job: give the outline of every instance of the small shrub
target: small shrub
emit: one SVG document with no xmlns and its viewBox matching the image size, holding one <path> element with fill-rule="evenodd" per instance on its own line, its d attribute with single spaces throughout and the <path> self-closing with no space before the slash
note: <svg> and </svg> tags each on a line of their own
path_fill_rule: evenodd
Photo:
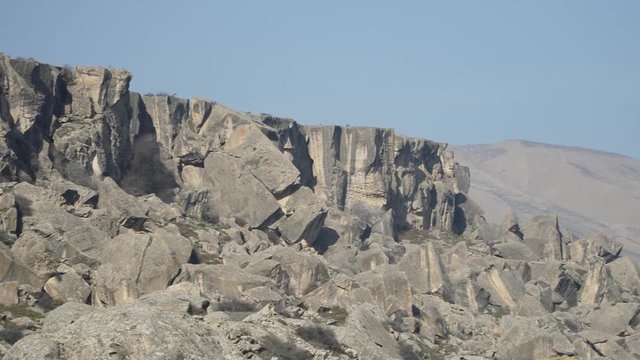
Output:
<svg viewBox="0 0 640 360">
<path fill-rule="evenodd" d="M 45 317 L 45 315 L 39 312 L 30 309 L 24 306 L 0 306 L 0 313 L 5 312 L 9 312 L 15 317 L 27 317 L 33 320 L 41 319 Z"/>
<path fill-rule="evenodd" d="M 264 359 L 270 359 L 275 357 L 282 360 L 296 360 L 313 358 L 313 355 L 307 351 L 296 346 L 293 341 L 283 341 L 271 334 L 260 339 L 260 343 L 264 349 L 260 353 L 260 357 Z"/>
<path fill-rule="evenodd" d="M 344 353 L 344 350 L 342 346 L 337 340 L 335 334 L 332 329 L 319 325 L 311 325 L 307 326 L 303 326 L 297 329 L 296 332 L 303 340 L 317 347 L 339 353 Z"/>
<path fill-rule="evenodd" d="M 400 355 L 403 360 L 439 360 L 444 358 L 430 349 L 415 349 L 410 345 L 405 342 L 399 342 L 399 347 Z"/>
<path fill-rule="evenodd" d="M 236 298 L 232 298 L 228 299 L 225 299 L 217 305 L 217 311 L 234 312 L 251 312 L 256 310 L 255 305 L 241 300 Z"/>
<path fill-rule="evenodd" d="M 500 307 L 494 307 L 492 312 L 491 310 L 491 315 L 495 317 L 496 319 L 500 319 L 504 316 L 510 314 L 510 312 L 506 308 L 499 306 Z"/>
</svg>

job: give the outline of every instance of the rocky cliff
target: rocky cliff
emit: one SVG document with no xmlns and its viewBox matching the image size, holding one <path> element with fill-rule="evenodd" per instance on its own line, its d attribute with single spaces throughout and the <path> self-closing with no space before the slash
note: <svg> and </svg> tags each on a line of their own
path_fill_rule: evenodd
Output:
<svg viewBox="0 0 640 360">
<path fill-rule="evenodd" d="M 621 244 L 603 237 L 576 239 L 560 230 L 556 216 L 538 216 L 520 226 L 515 216 L 508 216 L 500 226 L 485 222 L 481 211 L 466 195 L 470 185 L 469 169 L 456 163 L 446 145 L 402 136 L 389 129 L 301 125 L 292 120 L 239 112 L 207 99 L 139 94 L 129 91 L 130 72 L 88 67 L 65 68 L 0 56 L 0 169 L 1 190 L 0 302 L 3 306 L 0 339 L 6 359 L 50 359 L 123 358 L 135 359 L 266 358 L 366 359 L 471 358 L 628 357 L 640 354 L 640 278 L 633 262 L 620 256 Z"/>
</svg>

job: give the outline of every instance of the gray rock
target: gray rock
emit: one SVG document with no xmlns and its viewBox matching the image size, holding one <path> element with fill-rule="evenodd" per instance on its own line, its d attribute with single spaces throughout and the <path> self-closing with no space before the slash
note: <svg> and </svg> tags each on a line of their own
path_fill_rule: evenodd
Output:
<svg viewBox="0 0 640 360">
<path fill-rule="evenodd" d="M 507 268 L 503 269 L 500 269 L 493 265 L 488 268 L 478 275 L 478 284 L 491 295 L 490 299 L 492 303 L 512 309 L 516 307 L 517 301 L 524 295 L 525 291 L 523 281 L 514 272 Z"/>
<path fill-rule="evenodd" d="M 339 329 L 336 333 L 338 341 L 356 350 L 360 356 L 369 359 L 396 359 L 400 358 L 400 350 L 398 344 L 389 332 L 382 325 L 384 319 L 370 304 L 363 304 L 352 307 L 346 320 L 347 327 Z"/>
<path fill-rule="evenodd" d="M 290 244 L 298 243 L 299 241 L 304 240 L 310 245 L 314 243 L 324 224 L 327 213 L 317 197 L 309 187 L 301 187 L 291 195 L 281 200 L 280 203 L 285 213 L 286 217 L 274 225 L 274 226 L 286 241 Z"/>
<path fill-rule="evenodd" d="M 493 244 L 494 255 L 503 258 L 519 260 L 528 261 L 536 260 L 539 258 L 528 246 L 521 242 L 511 241 L 510 242 Z"/>
<path fill-rule="evenodd" d="M 588 324 L 589 328 L 595 330 L 612 335 L 618 335 L 622 333 L 630 327 L 634 328 L 640 325 L 640 304 L 636 303 L 619 303 L 615 304 L 608 304 L 602 305 L 596 308 L 587 315 L 585 317 L 584 321 Z"/>
<path fill-rule="evenodd" d="M 212 337 L 205 335 L 209 332 L 202 323 L 176 312 L 169 311 L 165 308 L 141 303 L 136 303 L 126 306 L 94 311 L 78 318 L 71 324 L 63 328 L 56 329 L 44 335 L 35 335 L 27 336 L 10 349 L 5 359 L 100 359 L 110 357 L 127 357 L 135 359 L 174 359 L 178 358 L 191 359 L 205 358 L 210 359 L 224 359 L 219 343 Z"/>
<path fill-rule="evenodd" d="M 173 281 L 176 283 L 187 281 L 195 284 L 201 293 L 213 298 L 217 293 L 229 298 L 238 298 L 243 292 L 253 288 L 268 285 L 275 289 L 277 285 L 271 279 L 244 271 L 236 265 L 198 265 L 188 264 L 181 267 L 179 276 Z"/>
<path fill-rule="evenodd" d="M 448 300 L 451 295 L 451 285 L 444 271 L 440 258 L 435 249 L 433 242 L 428 241 L 416 248 L 407 252 L 398 265 L 400 269 L 406 273 L 411 287 L 417 293 L 437 294 Z"/>
<path fill-rule="evenodd" d="M 295 296 L 304 296 L 325 282 L 330 278 L 326 263 L 322 257 L 315 255 L 298 252 L 290 248 L 278 247 L 274 246 L 264 251 L 257 253 L 261 259 L 270 259 L 278 262 L 287 273 L 289 277 L 288 292 Z"/>
<path fill-rule="evenodd" d="M 123 227 L 138 230 L 142 230 L 147 219 L 148 209 L 144 208 L 140 202 L 133 196 L 128 194 L 118 186 L 113 179 L 107 177 L 101 182 L 99 190 L 100 196 L 98 204 L 98 208 L 102 208 L 106 209 L 112 214 L 118 217 L 118 224 Z"/>
<path fill-rule="evenodd" d="M 228 155 L 241 159 L 250 173 L 272 193 L 277 197 L 299 184 L 300 174 L 298 170 L 290 161 L 260 130 L 256 125 L 242 125 L 237 127 L 228 139 L 222 149 Z"/>
<path fill-rule="evenodd" d="M 42 286 L 43 282 L 40 278 L 27 267 L 15 259 L 10 249 L 5 246 L 4 244 L 0 243 L 0 282 L 14 281 L 20 284 L 27 284 L 38 288 Z"/>
<path fill-rule="evenodd" d="M 313 161 L 313 173 L 317 176 L 318 188 L 326 193 L 328 199 L 340 209 L 349 211 L 370 223 L 376 223 L 381 220 L 385 212 L 383 206 L 390 203 L 394 208 L 395 223 L 401 226 L 409 224 L 418 228 L 438 228 L 453 229 L 454 223 L 464 221 L 454 217 L 455 207 L 454 193 L 464 190 L 464 178 L 458 186 L 455 176 L 456 166 L 451 153 L 444 150 L 444 146 L 427 141 L 402 137 L 387 129 L 340 127 L 303 126 L 303 130 L 307 136 L 309 155 Z M 457 172 L 461 177 L 466 178 L 465 171 L 461 170 Z M 426 163 L 434 164 L 431 168 L 424 167 Z"/>
<path fill-rule="evenodd" d="M 71 268 L 67 266 L 60 266 L 58 269 L 56 274 L 45 282 L 43 290 L 55 301 L 62 303 L 69 302 L 73 302 L 86 303 L 89 299 L 91 293 L 91 289 L 84 279 Z"/>
<path fill-rule="evenodd" d="M 18 287 L 19 283 L 16 281 L 4 281 L 0 283 L 0 305 L 7 306 L 12 306 L 17 305 L 19 301 L 18 294 Z"/>
<path fill-rule="evenodd" d="M 75 322 L 81 317 L 92 313 L 93 309 L 90 305 L 77 302 L 68 302 L 61 305 L 49 312 L 43 322 L 42 327 L 42 332 L 56 332 L 64 329 Z"/>
<path fill-rule="evenodd" d="M 561 233 L 558 226 L 558 219 L 556 215 L 535 216 L 526 223 L 521 230 L 524 235 L 524 243 L 529 246 L 538 257 L 548 260 L 556 259 L 560 260 L 569 258 L 568 252 Z"/>
<path fill-rule="evenodd" d="M 603 259 L 608 263 L 618 258 L 622 250 L 622 246 L 621 242 L 607 238 L 605 235 L 599 234 L 587 238 L 574 241 L 570 244 L 571 258 L 574 261 L 581 263 L 587 263 L 590 258 L 599 257 Z"/>
<path fill-rule="evenodd" d="M 640 271 L 638 271 L 637 265 L 628 257 L 624 256 L 607 264 L 606 267 L 612 281 L 622 290 L 630 293 L 636 296 L 640 295 Z"/>
<path fill-rule="evenodd" d="M 570 343 L 559 330 L 556 324 L 545 319 L 540 318 L 538 321 L 543 323 L 542 327 L 526 318 L 507 315 L 501 319 L 500 326 L 503 334 L 498 345 L 498 350 L 495 356 L 498 359 L 547 359 L 562 355 L 568 355 L 570 356 L 575 354 Z"/>
<path fill-rule="evenodd" d="M 166 288 L 180 271 L 180 266 L 187 263 L 191 257 L 193 249 L 189 240 L 179 235 L 176 230 L 171 231 L 171 228 L 157 229 L 153 234 L 131 233 L 124 233 L 114 238 L 105 245 L 102 257 L 102 265 L 95 271 L 92 298 L 92 304 L 116 305 L 129 302 L 141 295 Z"/>
<path fill-rule="evenodd" d="M 246 224 L 251 228 L 259 228 L 269 220 L 273 218 L 279 218 L 282 213 L 279 204 L 269 190 L 250 171 L 240 159 L 221 152 L 215 152 L 206 157 L 204 164 L 206 186 L 211 189 L 208 196 L 208 206 L 214 209 L 220 216 L 233 217 Z M 237 190 L 237 186 L 241 187 L 241 191 Z"/>
</svg>

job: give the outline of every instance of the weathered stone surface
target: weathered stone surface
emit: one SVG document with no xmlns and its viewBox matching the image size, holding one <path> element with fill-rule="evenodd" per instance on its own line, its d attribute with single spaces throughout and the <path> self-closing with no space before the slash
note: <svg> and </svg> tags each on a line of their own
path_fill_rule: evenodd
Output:
<svg viewBox="0 0 640 360">
<path fill-rule="evenodd" d="M 19 301 L 18 294 L 18 288 L 19 282 L 15 281 L 4 281 L 0 283 L 0 305 L 7 306 L 12 306 L 17 305 Z"/>
<path fill-rule="evenodd" d="M 560 331 L 556 324 L 545 319 L 537 320 L 545 323 L 543 328 L 525 318 L 507 315 L 501 319 L 500 325 L 503 335 L 497 349 L 496 359 L 547 359 L 564 355 L 570 356 L 575 355 L 575 351 L 571 345 L 571 343 Z"/>
<path fill-rule="evenodd" d="M 528 245 L 534 253 L 540 257 L 549 260 L 556 259 L 560 260 L 569 258 L 563 241 L 562 234 L 559 229 L 558 224 L 558 219 L 556 215 L 535 216 L 526 223 L 521 230 L 524 235 L 524 243 Z"/>
<path fill-rule="evenodd" d="M 22 233 L 12 248 L 15 257 L 30 268 L 39 276 L 43 278 L 47 278 L 54 273 L 60 262 L 64 249 L 63 245 L 54 241 L 50 241 L 43 236 L 33 231 L 27 231 Z"/>
<path fill-rule="evenodd" d="M 528 246 L 521 242 L 511 241 L 506 243 L 501 243 L 493 245 L 494 255 L 503 258 L 528 261 L 536 260 L 539 258 Z"/>
<path fill-rule="evenodd" d="M 367 289 L 360 286 L 357 281 L 344 274 L 338 274 L 324 284 L 305 296 L 305 302 L 317 309 L 322 307 L 329 308 L 335 308 L 346 309 L 353 305 L 365 303 L 371 303 L 374 301 L 371 292 Z"/>
<path fill-rule="evenodd" d="M 207 329 L 202 323 L 181 313 L 170 311 L 163 307 L 140 303 L 135 303 L 127 306 L 94 311 L 78 318 L 73 323 L 43 335 L 38 334 L 26 337 L 18 342 L 6 355 L 5 359 L 100 359 L 106 356 L 128 357 L 138 359 L 196 359 L 200 358 L 215 359 L 224 359 L 220 346 L 216 339 L 207 335 Z"/>
<path fill-rule="evenodd" d="M 309 187 L 302 187 L 294 193 L 280 201 L 281 206 L 286 216 L 274 225 L 286 241 L 291 244 L 304 240 L 310 245 L 314 243 L 324 224 L 327 213 L 317 197 Z"/>
<path fill-rule="evenodd" d="M 93 287 L 92 304 L 115 305 L 130 302 L 139 296 L 157 290 L 165 289 L 178 274 L 181 265 L 188 263 L 193 251 L 190 241 L 170 229 L 157 229 L 153 234 L 135 233 L 124 233 L 112 239 L 105 245 L 101 259 L 103 264 L 96 270 Z"/>
<path fill-rule="evenodd" d="M 518 221 L 517 215 L 513 213 L 509 213 L 511 214 L 507 214 L 503 220 L 501 225 L 504 236 L 506 242 L 515 241 L 521 241 L 524 235 L 522 233 Z"/>
<path fill-rule="evenodd" d="M 587 263 L 590 258 L 599 257 L 603 259 L 607 262 L 610 262 L 619 257 L 622 250 L 622 244 L 618 241 L 607 238 L 605 235 L 599 234 L 587 238 L 574 241 L 570 244 L 571 258 L 573 261 L 581 263 Z"/>
<path fill-rule="evenodd" d="M 628 257 L 624 256 L 613 261 L 607 264 L 606 267 L 611 279 L 620 289 L 636 296 L 640 295 L 640 273 L 636 264 Z"/>
<path fill-rule="evenodd" d="M 491 295 L 490 301 L 494 303 L 511 309 L 515 308 L 517 300 L 525 293 L 523 281 L 512 272 L 507 269 L 499 269 L 494 265 L 493 265 L 483 271 L 478 277 L 478 284 Z"/>
<path fill-rule="evenodd" d="M 372 271 L 363 272 L 351 278 L 343 274 L 339 274 L 312 292 L 305 296 L 305 301 L 316 308 L 334 308 L 347 309 L 357 304 L 368 303 L 375 305 L 382 313 L 389 314 L 400 312 L 407 314 L 411 312 L 412 300 L 412 293 L 405 273 L 395 267 L 385 266 Z"/>
<path fill-rule="evenodd" d="M 211 297 L 217 294 L 230 298 L 239 297 L 243 292 L 253 288 L 268 285 L 277 289 L 276 283 L 267 277 L 252 274 L 245 271 L 236 265 L 198 265 L 188 264 L 181 267 L 180 274 L 175 280 L 176 283 L 187 281 L 195 284 L 201 293 Z"/>
<path fill-rule="evenodd" d="M 67 266 L 60 266 L 56 274 L 44 283 L 44 290 L 53 300 L 61 303 L 72 302 L 86 303 L 89 299 L 91 292 L 91 288 L 84 280 L 84 279 L 71 268 Z"/>
<path fill-rule="evenodd" d="M 636 303 L 619 303 L 615 304 L 607 304 L 600 306 L 594 308 L 586 314 L 582 320 L 585 322 L 590 329 L 595 330 L 612 335 L 618 335 L 631 328 L 636 328 L 640 323 L 640 304 Z"/>
<path fill-rule="evenodd" d="M 39 264 L 38 273 L 44 272 L 49 266 L 56 265 L 47 256 L 53 255 L 54 259 L 66 258 L 69 265 L 84 263 L 91 266 L 97 265 L 103 245 L 110 236 L 95 226 L 94 218 L 85 219 L 72 215 L 59 206 L 55 204 L 59 197 L 43 188 L 22 182 L 13 187 L 13 192 L 16 197 L 18 207 L 22 215 L 22 231 L 23 235 L 32 232 L 27 239 L 21 241 L 21 236 L 16 242 L 16 255 L 26 264 Z M 37 246 L 38 252 L 30 253 L 30 246 Z"/>
<path fill-rule="evenodd" d="M 386 266 L 371 271 L 360 273 L 353 278 L 359 285 L 368 289 L 376 304 L 387 314 L 391 314 L 399 311 L 407 313 L 411 313 L 412 301 L 412 293 L 407 274 L 394 267 Z"/>
<path fill-rule="evenodd" d="M 206 186 L 211 189 L 208 198 L 209 207 L 213 208 L 221 216 L 234 217 L 253 228 L 261 227 L 267 221 L 281 212 L 279 204 L 271 193 L 260 180 L 255 177 L 240 159 L 221 152 L 214 152 L 207 157 L 204 164 L 204 169 L 206 173 Z"/>
<path fill-rule="evenodd" d="M 4 193 L 0 195 L 0 228 L 3 232 L 1 240 L 6 244 L 11 245 L 15 241 L 15 237 L 18 229 L 18 211 L 15 202 L 15 196 L 11 193 Z"/>
<path fill-rule="evenodd" d="M 38 288 L 42 286 L 43 281 L 26 266 L 16 260 L 13 255 L 10 249 L 6 247 L 6 245 L 0 243 L 0 282 L 15 281 L 21 284 L 27 284 Z"/>
<path fill-rule="evenodd" d="M 410 285 L 416 293 L 420 293 L 437 294 L 447 299 L 451 296 L 450 291 L 450 283 L 443 270 L 442 264 L 438 255 L 432 242 L 427 242 L 407 252 L 398 265 L 407 275 Z"/>
<path fill-rule="evenodd" d="M 339 127 L 322 127 L 304 126 L 303 131 L 307 134 L 309 154 L 313 161 L 313 171 L 317 179 L 319 189 L 324 189 L 327 198 L 340 209 L 349 211 L 371 223 L 377 223 L 385 213 L 384 205 L 393 207 L 397 225 L 401 229 L 408 226 L 419 228 L 442 228 L 450 230 L 454 228 L 454 223 L 465 220 L 455 218 L 455 192 L 464 190 L 464 185 L 456 186 L 453 158 L 443 147 L 435 143 L 398 136 L 390 129 Z M 460 175 L 464 177 L 464 171 L 460 171 Z"/>
<path fill-rule="evenodd" d="M 600 260 L 601 261 L 595 261 L 590 265 L 589 270 L 584 282 L 580 296 L 580 302 L 587 304 L 599 304 L 603 299 L 605 295 L 608 277 L 606 271 L 604 261 Z"/>
<path fill-rule="evenodd" d="M 277 261 L 287 273 L 289 277 L 288 291 L 295 296 L 303 296 L 312 291 L 319 286 L 329 280 L 329 274 L 324 260 L 318 256 L 297 252 L 291 248 L 277 247 L 274 246 L 264 251 L 257 253 L 261 259 L 269 259 Z"/>
<path fill-rule="evenodd" d="M 277 197 L 292 187 L 299 184 L 300 174 L 298 170 L 289 160 L 260 130 L 256 125 L 241 125 L 236 128 L 223 147 L 223 151 L 231 156 L 242 159 L 246 167 L 255 178 L 259 181 L 272 193 Z"/>
<path fill-rule="evenodd" d="M 101 183 L 99 189 L 100 195 L 98 205 L 99 208 L 107 209 L 111 214 L 115 215 L 119 218 L 118 225 L 135 230 L 142 230 L 147 219 L 148 209 L 144 208 L 140 202 L 133 196 L 128 194 L 117 185 L 113 179 L 107 177 Z"/>
<path fill-rule="evenodd" d="M 63 304 L 49 312 L 43 322 L 42 329 L 45 332 L 54 332 L 64 330 L 67 326 L 72 324 L 80 318 L 93 312 L 94 308 L 87 304 L 76 302 L 68 302 Z"/>
<path fill-rule="evenodd" d="M 382 326 L 383 319 L 370 304 L 363 304 L 354 306 L 351 310 L 346 320 L 348 327 L 341 329 L 337 334 L 338 339 L 343 343 L 352 348 L 356 349 L 361 356 L 370 359 L 377 359 L 400 358 L 400 350 L 398 344 L 388 331 Z"/>
</svg>

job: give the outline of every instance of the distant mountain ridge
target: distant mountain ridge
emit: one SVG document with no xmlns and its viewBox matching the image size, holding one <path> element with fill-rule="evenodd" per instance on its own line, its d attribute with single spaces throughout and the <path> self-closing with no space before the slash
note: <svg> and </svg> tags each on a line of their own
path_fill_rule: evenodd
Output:
<svg viewBox="0 0 640 360">
<path fill-rule="evenodd" d="M 626 252 L 638 261 L 640 256 L 640 160 L 618 154 L 590 149 L 517 140 L 510 140 L 494 144 L 452 146 L 458 162 L 471 168 L 471 185 L 470 196 L 485 210 L 485 216 L 489 221 L 498 222 L 510 211 L 517 213 L 522 220 L 543 212 L 553 212 L 559 214 L 561 225 L 577 235 L 584 236 L 600 232 L 623 239 Z"/>
</svg>

